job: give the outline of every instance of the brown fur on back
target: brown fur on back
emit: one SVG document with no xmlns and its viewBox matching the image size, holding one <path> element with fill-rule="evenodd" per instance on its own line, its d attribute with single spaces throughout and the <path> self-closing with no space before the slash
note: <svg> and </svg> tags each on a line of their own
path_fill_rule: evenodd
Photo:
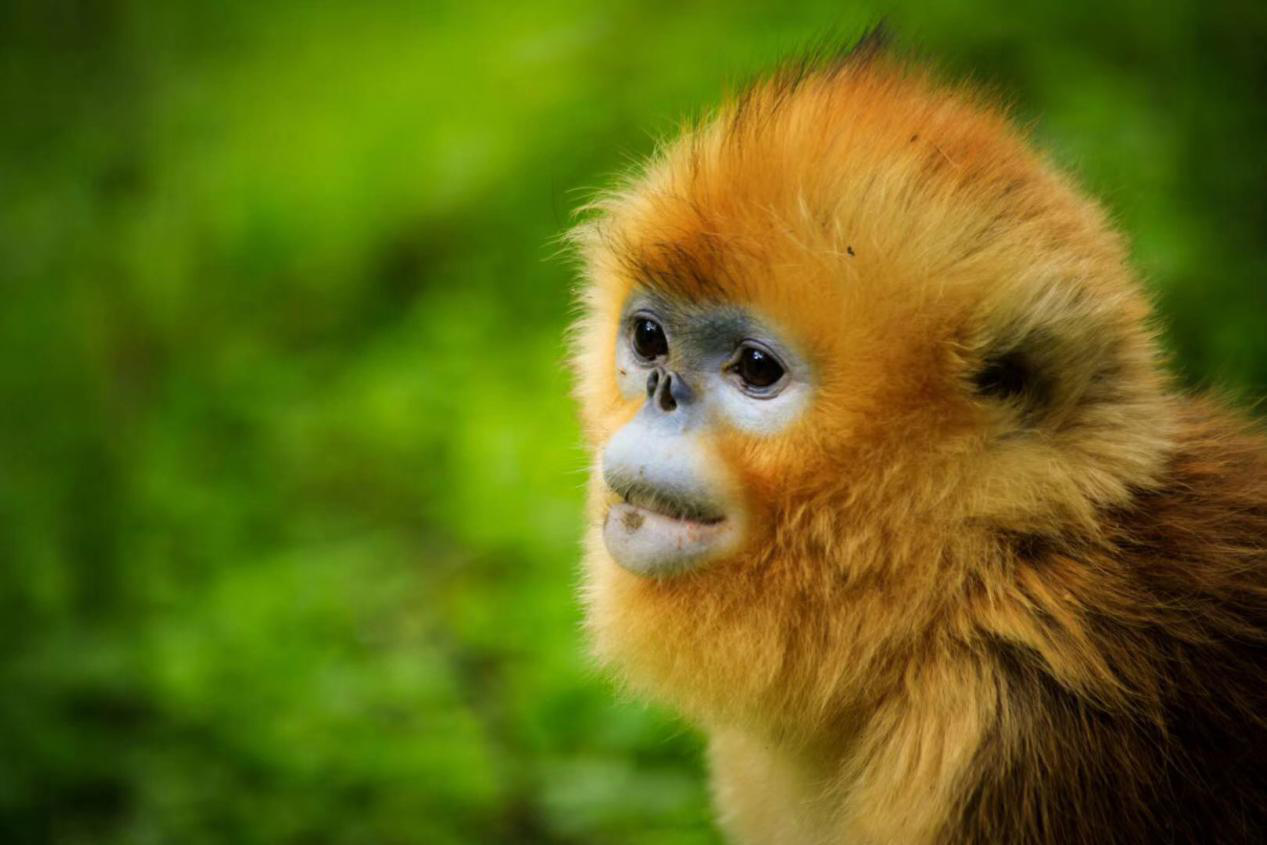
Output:
<svg viewBox="0 0 1267 845">
<path fill-rule="evenodd" d="M 594 473 L 585 596 L 596 651 L 634 689 L 670 702 L 709 732 L 721 822 L 742 842 L 988 843 L 1267 841 L 1267 566 L 1267 450 L 1263 438 L 1230 412 L 1174 393 L 1158 361 L 1148 308 L 1105 215 L 1032 151 L 985 98 L 870 53 L 760 84 L 675 141 L 596 207 L 574 236 L 586 263 L 585 313 L 576 332 L 577 387 L 588 438 L 597 451 L 638 408 L 616 389 L 613 372 L 620 308 L 639 286 L 692 300 L 743 303 L 789 333 L 816 368 L 814 405 L 790 430 L 768 437 L 720 431 L 718 448 L 743 482 L 753 527 L 741 555 L 673 579 L 645 579 L 621 569 L 607 556 L 598 529 L 611 498 Z M 999 361 L 1019 362 L 1034 376 L 1023 393 L 1000 400 L 981 387 Z"/>
<path fill-rule="evenodd" d="M 1255 842 L 1267 839 L 1267 683 L 1263 669 L 1267 666 L 1267 583 L 1262 539 L 1267 536 L 1267 470 L 1262 439 L 1238 421 L 1202 402 L 1184 403 L 1178 448 L 1158 489 L 1140 493 L 1130 505 L 1104 513 L 1104 534 L 1096 540 L 1043 543 L 1017 554 L 1017 564 L 1050 581 L 1061 581 L 1064 572 L 1093 573 L 1083 593 L 1064 600 L 1077 611 L 1073 619 L 1120 686 L 1119 703 L 1097 702 L 1063 688 L 1045 672 L 1042 652 L 997 639 L 982 644 L 996 675 L 1001 715 L 978 751 L 971 784 L 945 839 L 954 842 Z"/>
</svg>

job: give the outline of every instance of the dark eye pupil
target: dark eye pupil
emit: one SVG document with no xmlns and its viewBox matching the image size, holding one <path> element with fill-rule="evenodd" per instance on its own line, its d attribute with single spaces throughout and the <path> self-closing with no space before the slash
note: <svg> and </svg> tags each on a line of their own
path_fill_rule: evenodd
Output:
<svg viewBox="0 0 1267 845">
<path fill-rule="evenodd" d="M 653 359 L 667 354 L 668 349 L 667 340 L 660 325 L 651 319 L 641 318 L 636 323 L 633 337 L 634 347 L 638 355 L 646 359 Z"/>
<path fill-rule="evenodd" d="M 759 349 L 752 347 L 747 347 L 741 353 L 738 365 L 738 370 L 741 377 L 748 385 L 756 387 L 767 387 L 776 383 L 783 375 L 783 368 L 774 357 Z"/>
</svg>

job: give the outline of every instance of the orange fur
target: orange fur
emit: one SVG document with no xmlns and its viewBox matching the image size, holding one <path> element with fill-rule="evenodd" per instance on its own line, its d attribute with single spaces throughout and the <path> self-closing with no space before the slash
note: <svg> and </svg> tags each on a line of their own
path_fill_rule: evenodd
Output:
<svg viewBox="0 0 1267 845">
<path fill-rule="evenodd" d="M 716 793 L 722 821 L 738 842 L 1175 842 L 1218 830 L 1231 842 L 1264 834 L 1263 726 L 1261 662 L 1267 629 L 1267 488 L 1261 440 L 1219 409 L 1175 394 L 1159 365 L 1148 309 L 1106 215 L 1029 149 L 998 110 L 971 89 L 941 86 L 922 73 L 868 51 L 757 85 L 666 146 L 622 186 L 601 198 L 573 236 L 586 264 L 585 313 L 576 331 L 577 394 L 594 453 L 638 410 L 616 390 L 614 360 L 620 309 L 638 285 L 691 300 L 741 302 L 792 338 L 815 369 L 814 402 L 790 429 L 770 437 L 718 431 L 714 445 L 741 480 L 752 523 L 740 555 L 670 580 L 640 578 L 613 564 L 598 533 L 610 496 L 596 472 L 591 488 L 585 600 L 596 652 L 635 689 L 670 702 L 711 734 Z M 1016 352 L 1041 376 L 1032 400 L 998 401 L 973 390 L 972 379 L 994 356 Z M 1238 756 L 1235 735 L 1260 757 Z"/>
</svg>

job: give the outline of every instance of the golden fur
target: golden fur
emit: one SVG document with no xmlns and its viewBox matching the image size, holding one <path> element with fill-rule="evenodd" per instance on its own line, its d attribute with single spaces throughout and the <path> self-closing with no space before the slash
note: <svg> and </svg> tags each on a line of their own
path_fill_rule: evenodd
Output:
<svg viewBox="0 0 1267 845">
<path fill-rule="evenodd" d="M 574 236 L 585 263 L 584 315 L 577 328 L 575 358 L 584 425 L 595 454 L 641 403 L 621 398 L 613 377 L 620 309 L 637 285 L 693 300 L 742 302 L 793 338 L 815 369 L 814 403 L 791 428 L 772 437 L 719 431 L 716 446 L 741 479 L 752 522 L 743 554 L 674 579 L 641 579 L 612 563 L 598 531 L 611 498 L 597 472 L 592 483 L 585 598 L 596 653 L 636 690 L 671 703 L 709 733 L 719 817 L 738 843 L 808 843 L 1265 841 L 1267 570 L 1267 479 L 1262 438 L 1221 409 L 1174 393 L 1159 363 L 1148 308 L 1105 213 L 1034 153 L 989 100 L 865 49 L 761 82 L 665 147 L 621 187 L 604 196 Z M 1023 393 L 984 396 L 975 378 L 999 360 L 1021 361 L 1031 379 Z"/>
</svg>

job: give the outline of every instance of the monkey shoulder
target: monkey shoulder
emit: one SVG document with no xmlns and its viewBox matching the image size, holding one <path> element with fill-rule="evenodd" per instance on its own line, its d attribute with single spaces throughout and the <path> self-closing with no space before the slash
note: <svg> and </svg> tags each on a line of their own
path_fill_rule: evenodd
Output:
<svg viewBox="0 0 1267 845">
<path fill-rule="evenodd" d="M 950 842 L 1022 841 L 1040 843 L 1218 842 L 1243 843 L 1267 841 L 1267 576 L 1267 441 L 1256 425 L 1207 401 L 1195 400 L 1181 409 L 1175 450 L 1157 486 L 1137 492 L 1132 503 L 1103 514 L 1099 539 L 1080 543 L 1024 542 L 1025 565 L 1054 580 L 1074 571 L 1083 591 L 1073 598 L 1065 621 L 1041 620 L 1078 645 L 1086 662 L 1104 665 L 1103 694 L 1073 687 L 1054 670 L 1042 647 L 993 637 L 987 647 L 998 686 L 997 719 L 977 752 L 965 797 L 943 840 Z"/>
</svg>

